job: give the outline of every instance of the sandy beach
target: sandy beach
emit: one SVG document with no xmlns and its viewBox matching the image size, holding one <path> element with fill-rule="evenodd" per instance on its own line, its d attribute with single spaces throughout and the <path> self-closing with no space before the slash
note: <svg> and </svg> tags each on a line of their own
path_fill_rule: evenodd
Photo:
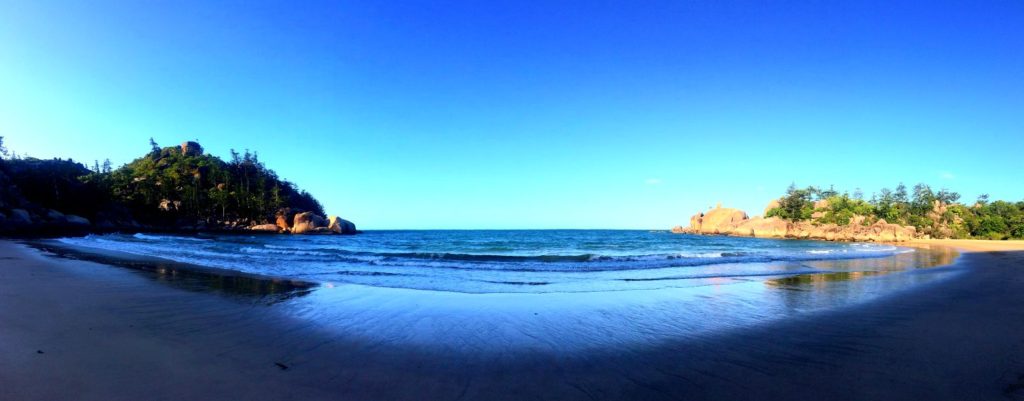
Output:
<svg viewBox="0 0 1024 401">
<path fill-rule="evenodd" d="M 933 246 L 944 246 L 954 248 L 963 252 L 997 252 L 1024 251 L 1024 240 L 1012 240 L 998 241 L 978 240 L 956 239 L 917 239 L 898 244 L 904 246 L 922 246 L 926 247 Z"/>
<path fill-rule="evenodd" d="M 173 275 L 154 280 L 154 273 L 48 256 L 20 243 L 1 241 L 0 256 L 0 400 L 217 399 L 355 399 L 359 400 L 444 399 L 602 399 L 973 400 L 1024 399 L 1024 242 L 922 241 L 916 245 L 955 247 L 967 251 L 952 265 L 929 270 L 961 272 L 950 279 L 935 281 L 857 305 L 710 336 L 683 339 L 653 348 L 612 348 L 564 356 L 531 349 L 498 355 L 475 353 L 473 349 L 448 353 L 339 336 L 309 322 L 275 312 L 274 297 L 241 296 L 174 284 Z"/>
</svg>

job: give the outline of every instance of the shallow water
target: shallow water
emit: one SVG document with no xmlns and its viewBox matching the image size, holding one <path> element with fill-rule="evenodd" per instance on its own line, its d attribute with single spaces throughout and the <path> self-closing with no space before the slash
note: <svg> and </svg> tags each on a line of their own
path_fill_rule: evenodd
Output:
<svg viewBox="0 0 1024 401">
<path fill-rule="evenodd" d="M 181 262 L 277 277 L 294 278 L 316 282 L 471 293 L 616 291 L 693 286 L 695 279 L 712 278 L 742 279 L 769 276 L 827 272 L 798 261 L 853 259 L 889 256 L 911 250 L 884 245 L 678 235 L 662 232 L 605 230 L 539 230 L 534 231 L 373 231 L 357 236 L 224 236 L 192 237 L 144 234 L 124 235 L 95 235 L 60 240 L 67 244 L 166 258 Z"/>
<path fill-rule="evenodd" d="M 313 283 L 315 291 L 302 286 L 301 296 L 275 297 L 273 312 L 308 321 L 335 334 L 372 343 L 426 346 L 446 351 L 501 352 L 526 349 L 551 353 L 622 346 L 655 346 L 663 342 L 694 337 L 862 303 L 958 273 L 954 270 L 925 268 L 950 264 L 957 255 L 948 249 L 924 250 L 883 245 L 680 235 L 640 231 L 407 231 L 403 232 L 374 232 L 352 237 L 229 236 L 187 237 L 142 234 L 93 236 L 61 239 L 61 244 L 161 257 L 188 263 L 259 275 L 276 282 Z M 197 283 L 214 283 L 210 290 L 223 293 L 226 281 L 206 278 Z M 164 280 L 180 268 L 153 272 Z M 262 288 L 244 279 L 246 289 Z"/>
</svg>

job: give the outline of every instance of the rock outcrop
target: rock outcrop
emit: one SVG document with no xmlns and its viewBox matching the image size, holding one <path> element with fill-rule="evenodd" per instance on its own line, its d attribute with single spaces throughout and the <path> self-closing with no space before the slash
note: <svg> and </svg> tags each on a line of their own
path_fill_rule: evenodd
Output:
<svg viewBox="0 0 1024 401">
<path fill-rule="evenodd" d="M 27 225 L 32 224 L 32 220 L 30 216 L 29 212 L 23 209 L 13 209 L 10 211 L 10 215 L 8 219 L 10 224 L 19 225 Z"/>
<path fill-rule="evenodd" d="M 729 208 L 723 208 L 719 204 L 716 208 L 711 210 L 706 213 L 698 213 L 691 217 L 690 222 L 690 228 L 694 233 L 709 234 L 724 234 L 729 230 L 743 221 L 748 219 L 747 214 L 741 210 Z"/>
<path fill-rule="evenodd" d="M 705 213 L 698 213 L 690 218 L 690 226 L 685 228 L 677 226 L 672 229 L 672 233 L 712 234 L 768 238 L 786 238 L 837 241 L 888 242 L 900 242 L 914 239 L 918 234 L 915 227 L 891 224 L 881 219 L 869 225 L 864 225 L 864 216 L 855 216 L 851 220 L 851 224 L 841 226 L 834 224 L 817 224 L 807 221 L 792 222 L 776 217 L 765 218 L 761 217 L 749 218 L 745 212 L 737 209 L 723 208 L 719 206 Z M 773 201 L 765 210 L 777 207 L 777 201 Z M 827 208 L 827 203 L 819 205 Z"/>
<path fill-rule="evenodd" d="M 66 215 L 65 218 L 66 223 L 73 226 L 79 226 L 86 227 L 91 225 L 91 222 L 87 219 L 83 217 L 75 215 Z"/>
<path fill-rule="evenodd" d="M 332 232 L 340 234 L 353 234 L 357 233 L 357 231 L 354 223 L 336 216 L 330 216 L 328 220 L 328 229 Z"/>
<path fill-rule="evenodd" d="M 275 216 L 275 223 L 281 230 L 281 232 L 291 232 L 296 212 L 290 208 L 284 208 L 279 210 L 278 210 Z"/>
<path fill-rule="evenodd" d="M 291 231 L 294 234 L 327 233 L 331 232 L 328 228 L 328 221 L 322 217 L 310 212 L 304 212 L 295 215 Z"/>
<path fill-rule="evenodd" d="M 201 156 L 203 153 L 203 149 L 199 143 L 192 141 L 183 142 L 180 146 L 182 154 L 189 156 Z"/>
<path fill-rule="evenodd" d="M 250 227 L 249 230 L 252 231 L 270 233 L 277 233 L 281 231 L 279 227 L 275 224 L 263 224 Z"/>
</svg>

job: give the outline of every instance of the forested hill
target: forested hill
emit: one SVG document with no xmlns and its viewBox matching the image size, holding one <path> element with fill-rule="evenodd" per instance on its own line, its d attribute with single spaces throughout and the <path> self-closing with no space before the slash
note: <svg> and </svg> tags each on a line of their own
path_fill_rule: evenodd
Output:
<svg viewBox="0 0 1024 401">
<path fill-rule="evenodd" d="M 793 184 L 782 197 L 771 201 L 765 209 L 764 216 L 751 217 L 743 210 L 719 207 L 697 213 L 691 217 L 689 227 L 675 226 L 672 231 L 680 233 L 715 234 L 762 237 L 862 241 L 899 242 L 917 238 L 963 238 L 999 240 L 1024 238 L 1024 202 L 990 201 L 988 195 L 981 195 L 970 205 L 959 202 L 960 194 L 944 189 L 935 192 L 926 184 L 916 184 L 910 193 L 902 183 L 893 190 L 884 188 L 866 200 L 859 188 L 852 193 L 814 187 L 798 188 Z"/>
<path fill-rule="evenodd" d="M 0 137 L 0 189 L 0 230 L 10 232 L 60 231 L 73 228 L 89 231 L 124 229 L 187 230 L 253 230 L 272 232 L 324 232 L 355 233 L 354 225 L 342 219 L 325 220 L 323 207 L 312 195 L 280 177 L 260 161 L 257 154 L 247 151 L 241 154 L 232 150 L 230 160 L 226 161 L 205 152 L 197 142 L 186 142 L 178 146 L 161 148 L 151 140 L 148 153 L 117 169 L 95 162 L 92 169 L 69 159 L 42 160 L 29 157 L 13 157 L 4 149 Z"/>
</svg>

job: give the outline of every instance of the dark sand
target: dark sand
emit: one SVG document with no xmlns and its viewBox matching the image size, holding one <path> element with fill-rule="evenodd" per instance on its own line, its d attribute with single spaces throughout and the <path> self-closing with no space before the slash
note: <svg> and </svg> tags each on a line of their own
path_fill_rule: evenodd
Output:
<svg viewBox="0 0 1024 401">
<path fill-rule="evenodd" d="M 368 343 L 332 336 L 317 325 L 274 312 L 274 296 L 249 296 L 176 284 L 172 276 L 45 256 L 23 245 L 0 241 L 0 400 L 223 399 L 338 399 L 353 400 L 486 399 L 582 399 L 913 400 L 991 400 L 1024 399 L 1024 251 L 966 253 L 952 266 L 940 268 L 964 270 L 951 279 L 925 284 L 856 306 L 665 345 L 656 349 L 614 349 L 570 355 L 553 355 L 535 351 L 482 356 L 473 352 L 441 353 L 382 342 Z"/>
</svg>

